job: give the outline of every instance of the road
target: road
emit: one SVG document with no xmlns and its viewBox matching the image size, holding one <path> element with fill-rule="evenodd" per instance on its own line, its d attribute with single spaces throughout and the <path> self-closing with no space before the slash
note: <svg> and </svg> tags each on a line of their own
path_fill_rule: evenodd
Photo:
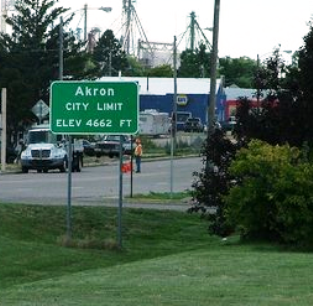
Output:
<svg viewBox="0 0 313 306">
<path fill-rule="evenodd" d="M 71 203 L 74 205 L 85 205 L 114 204 L 118 203 L 120 189 L 119 178 L 119 167 L 117 162 L 113 162 L 109 165 L 93 167 L 84 167 L 80 173 L 76 172 L 72 173 L 72 187 L 69 189 L 68 178 L 68 174 L 59 172 L 39 173 L 30 171 L 28 174 L 18 173 L 12 173 L 0 174 L 0 202 L 5 203 L 63 204 L 68 202 L 68 195 L 70 190 L 71 196 Z M 132 194 L 147 194 L 151 192 L 171 192 L 171 181 L 173 182 L 172 187 L 173 192 L 178 192 L 190 189 L 193 178 L 191 172 L 200 170 L 202 166 L 201 157 L 176 159 L 172 161 L 169 160 L 142 162 L 142 173 L 132 173 L 132 181 L 130 172 L 123 174 L 123 182 L 122 186 L 123 196 L 130 196 L 132 187 Z M 171 165 L 173 165 L 173 171 L 171 176 Z"/>
</svg>

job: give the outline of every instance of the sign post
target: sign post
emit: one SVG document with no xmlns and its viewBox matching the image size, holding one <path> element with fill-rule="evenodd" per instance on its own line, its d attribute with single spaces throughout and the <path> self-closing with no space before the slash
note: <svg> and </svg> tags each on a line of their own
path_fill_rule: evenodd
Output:
<svg viewBox="0 0 313 306">
<path fill-rule="evenodd" d="M 47 115 L 49 112 L 49 107 L 44 101 L 40 99 L 41 100 L 37 101 L 35 105 L 33 106 L 32 111 L 39 119 L 39 124 L 43 123 L 42 122 L 43 117 Z"/>
<path fill-rule="evenodd" d="M 80 135 L 85 134 L 132 135 L 137 133 L 139 124 L 139 107 L 138 84 L 135 82 L 109 82 L 57 81 L 52 83 L 51 87 L 50 104 L 50 127 L 52 132 L 57 134 Z M 122 162 L 122 142 L 120 137 L 119 196 L 117 234 L 118 243 L 120 248 L 122 247 L 122 201 L 123 193 L 121 164 Z M 71 188 L 69 185 L 69 195 Z"/>
</svg>

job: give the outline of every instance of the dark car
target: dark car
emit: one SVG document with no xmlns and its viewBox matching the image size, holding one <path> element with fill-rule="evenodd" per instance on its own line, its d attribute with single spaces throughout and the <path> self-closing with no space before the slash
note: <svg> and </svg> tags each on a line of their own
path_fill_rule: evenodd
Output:
<svg viewBox="0 0 313 306">
<path fill-rule="evenodd" d="M 95 146 L 87 140 L 86 139 L 82 139 L 84 140 L 81 140 L 83 148 L 83 151 L 85 155 L 90 156 L 95 156 Z"/>
<path fill-rule="evenodd" d="M 123 144 L 123 148 L 122 150 L 123 154 L 129 154 L 129 156 L 132 152 L 132 146 L 130 137 L 125 135 L 107 135 L 101 140 L 96 142 L 95 149 L 95 155 L 98 157 L 105 155 L 109 156 L 110 157 L 114 157 L 114 156 L 118 157 L 120 152 L 120 137 L 122 137 Z"/>
<path fill-rule="evenodd" d="M 15 149 L 11 146 L 7 146 L 6 149 L 6 163 L 14 163 L 14 162 L 17 158 L 18 154 Z M 1 160 L 1 140 L 0 142 L 0 162 Z"/>
<path fill-rule="evenodd" d="M 192 117 L 194 118 L 188 118 L 185 123 L 184 126 L 184 131 L 187 132 L 203 132 L 204 130 L 204 126 L 201 121 L 201 119 L 197 117 Z"/>
</svg>

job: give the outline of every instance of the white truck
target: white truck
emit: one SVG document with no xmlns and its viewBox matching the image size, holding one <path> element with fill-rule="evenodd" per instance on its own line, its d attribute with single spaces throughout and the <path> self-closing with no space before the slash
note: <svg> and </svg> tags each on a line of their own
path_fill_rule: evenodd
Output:
<svg viewBox="0 0 313 306">
<path fill-rule="evenodd" d="M 29 170 L 37 170 L 37 172 L 47 172 L 53 169 L 58 169 L 62 172 L 65 172 L 68 166 L 68 153 L 66 145 L 67 143 L 62 135 L 56 135 L 51 132 L 48 125 L 38 125 L 29 130 L 27 134 L 26 147 L 21 153 L 20 159 L 22 172 L 27 174 Z M 77 170 L 79 172 L 82 165 L 82 161 L 83 151 L 79 149 L 73 149 L 73 160 L 72 169 L 73 171 Z"/>
<path fill-rule="evenodd" d="M 139 131 L 140 135 L 149 135 L 154 136 L 165 135 L 169 133 L 170 123 L 169 116 L 167 113 L 163 112 L 159 112 L 153 109 L 149 110 L 141 111 L 139 115 Z"/>
</svg>

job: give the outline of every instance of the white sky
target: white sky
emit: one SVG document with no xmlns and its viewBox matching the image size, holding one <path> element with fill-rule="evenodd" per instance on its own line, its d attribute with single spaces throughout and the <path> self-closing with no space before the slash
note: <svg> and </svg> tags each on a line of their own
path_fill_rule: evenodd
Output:
<svg viewBox="0 0 313 306">
<path fill-rule="evenodd" d="M 313 13 L 313 0 L 308 0 L 221 0 L 220 15 L 219 44 L 219 57 L 229 56 L 233 58 L 244 56 L 256 59 L 257 55 L 268 55 L 280 44 L 282 50 L 297 51 L 303 44 L 303 37 L 310 31 L 307 24 Z M 186 30 L 190 20 L 189 15 L 193 10 L 196 14 L 198 23 L 202 29 L 213 27 L 214 7 L 214 0 L 136 0 L 135 7 L 138 16 L 149 41 L 172 43 L 175 35 L 178 40 Z M 109 28 L 113 30 L 117 38 L 121 37 L 122 13 L 122 0 L 59 0 L 60 4 L 73 10 L 83 9 L 85 3 L 88 3 L 88 28 L 98 27 L 103 31 Z M 112 7 L 112 11 L 107 13 L 91 9 L 101 7 Z M 84 27 L 83 17 L 79 23 L 77 17 L 77 21 L 73 22 L 73 27 Z M 212 43 L 212 32 L 204 30 L 207 37 Z M 181 41 L 180 49 L 184 49 L 185 40 Z"/>
</svg>

